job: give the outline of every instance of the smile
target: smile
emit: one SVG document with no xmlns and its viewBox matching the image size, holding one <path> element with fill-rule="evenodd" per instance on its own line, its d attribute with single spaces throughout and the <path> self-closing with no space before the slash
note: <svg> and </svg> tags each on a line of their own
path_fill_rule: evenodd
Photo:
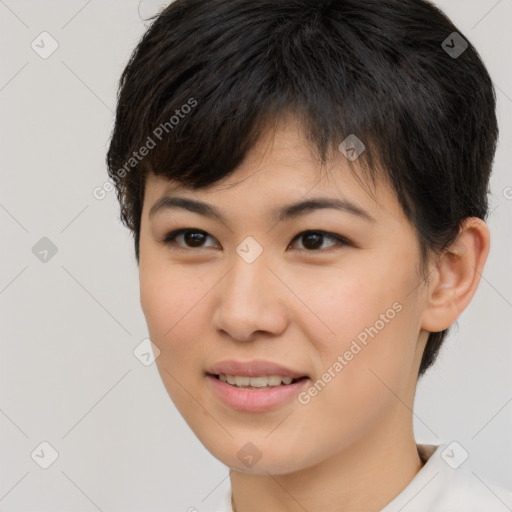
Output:
<svg viewBox="0 0 512 512">
<path fill-rule="evenodd" d="M 274 375 L 253 377 L 228 375 L 224 374 L 217 375 L 207 374 L 207 380 L 211 391 L 221 404 L 238 411 L 255 413 L 273 410 L 295 401 L 298 394 L 306 388 L 310 380 L 307 376 L 296 379 Z M 247 385 L 237 385 L 237 379 L 244 383 L 248 381 Z M 279 385 L 271 383 L 279 381 Z M 228 383 L 229 378 L 233 383 Z"/>
<path fill-rule="evenodd" d="M 257 389 L 269 387 L 274 387 L 284 385 L 288 385 L 297 380 L 287 376 L 273 375 L 266 375 L 253 377 L 245 376 L 237 376 L 222 374 L 217 376 L 222 382 L 226 382 L 230 385 L 240 388 L 244 388 L 251 389 L 255 388 Z"/>
</svg>

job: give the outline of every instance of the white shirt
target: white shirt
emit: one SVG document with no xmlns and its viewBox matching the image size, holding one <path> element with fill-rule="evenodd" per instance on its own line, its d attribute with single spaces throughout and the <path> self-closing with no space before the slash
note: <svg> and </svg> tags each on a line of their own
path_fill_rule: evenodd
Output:
<svg viewBox="0 0 512 512">
<path fill-rule="evenodd" d="M 418 452 L 425 464 L 403 491 L 384 507 L 380 512 L 503 512 L 512 511 L 512 492 L 497 486 L 473 472 L 462 468 L 457 461 L 454 462 L 454 451 L 451 444 L 437 445 L 417 444 Z M 233 512 L 231 505 L 231 488 L 230 479 L 226 478 L 222 485 L 222 498 L 215 508 L 215 512 Z"/>
</svg>

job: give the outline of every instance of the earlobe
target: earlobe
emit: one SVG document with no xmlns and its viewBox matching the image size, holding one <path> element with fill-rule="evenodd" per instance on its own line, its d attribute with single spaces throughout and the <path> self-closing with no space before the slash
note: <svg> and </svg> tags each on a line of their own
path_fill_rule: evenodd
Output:
<svg viewBox="0 0 512 512">
<path fill-rule="evenodd" d="M 428 285 L 427 300 L 422 318 L 422 328 L 430 332 L 439 332 L 448 328 L 453 324 L 468 305 L 476 292 L 490 248 L 490 235 L 488 227 L 484 221 L 475 217 L 470 217 L 465 220 L 454 243 L 439 256 L 438 262 L 431 275 Z"/>
</svg>

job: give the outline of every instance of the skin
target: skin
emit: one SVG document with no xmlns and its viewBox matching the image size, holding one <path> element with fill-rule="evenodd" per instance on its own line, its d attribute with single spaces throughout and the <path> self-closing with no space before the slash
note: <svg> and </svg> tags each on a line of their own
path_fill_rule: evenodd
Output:
<svg viewBox="0 0 512 512">
<path fill-rule="evenodd" d="M 140 243 L 140 298 L 151 339 L 161 352 L 156 364 L 170 397 L 199 440 L 214 456 L 229 467 L 234 506 L 237 512 L 262 511 L 379 511 L 403 490 L 422 467 L 413 433 L 412 412 L 419 365 L 429 331 L 439 331 L 449 327 L 466 307 L 475 293 L 489 249 L 489 231 L 483 221 L 468 218 L 455 244 L 442 257 L 430 259 L 428 285 L 419 271 L 419 248 L 416 235 L 390 188 L 379 180 L 373 196 L 351 175 L 345 156 L 338 152 L 323 169 L 310 151 L 297 123 L 292 119 L 282 120 L 276 128 L 263 136 L 232 175 L 205 190 L 191 190 L 173 181 L 149 175 L 145 190 Z M 322 390 L 305 405 L 294 399 L 281 408 L 261 413 L 235 411 L 224 405 L 209 386 L 205 373 L 211 364 L 226 359 L 268 359 L 302 372 L 316 382 L 350 346 L 354 338 L 397 302 L 403 307 Z M 270 219 L 270 210 L 299 200 L 319 196 L 347 198 L 368 212 L 376 221 L 370 223 L 349 213 L 328 208 L 276 223 Z M 149 209 L 166 193 L 204 201 L 218 208 L 226 218 L 226 223 L 184 210 L 162 210 L 149 219 Z M 189 244 L 179 236 L 171 246 L 161 242 L 173 229 L 200 229 L 208 234 L 198 246 Z M 237 254 L 236 247 L 249 235 L 263 247 L 263 253 L 250 265 Z M 261 452 L 261 459 L 251 468 L 245 466 L 236 454 L 249 441 Z M 327 236 L 316 243 L 306 236 L 296 237 L 306 230 L 320 230 L 347 238 L 352 243 L 341 246 Z"/>
</svg>

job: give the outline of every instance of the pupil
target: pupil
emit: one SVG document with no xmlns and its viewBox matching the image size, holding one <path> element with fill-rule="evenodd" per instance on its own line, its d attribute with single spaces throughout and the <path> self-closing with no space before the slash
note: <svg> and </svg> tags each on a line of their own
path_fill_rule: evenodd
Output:
<svg viewBox="0 0 512 512">
<path fill-rule="evenodd" d="M 323 235 L 314 233 L 309 233 L 311 234 L 303 235 L 305 240 L 313 240 L 313 243 L 305 243 L 303 242 L 304 247 L 307 249 L 315 249 L 321 246 L 321 242 L 322 238 Z"/>
<path fill-rule="evenodd" d="M 183 234 L 186 241 L 186 243 L 195 247 L 200 247 L 203 241 L 204 236 L 202 233 L 189 231 Z"/>
</svg>

